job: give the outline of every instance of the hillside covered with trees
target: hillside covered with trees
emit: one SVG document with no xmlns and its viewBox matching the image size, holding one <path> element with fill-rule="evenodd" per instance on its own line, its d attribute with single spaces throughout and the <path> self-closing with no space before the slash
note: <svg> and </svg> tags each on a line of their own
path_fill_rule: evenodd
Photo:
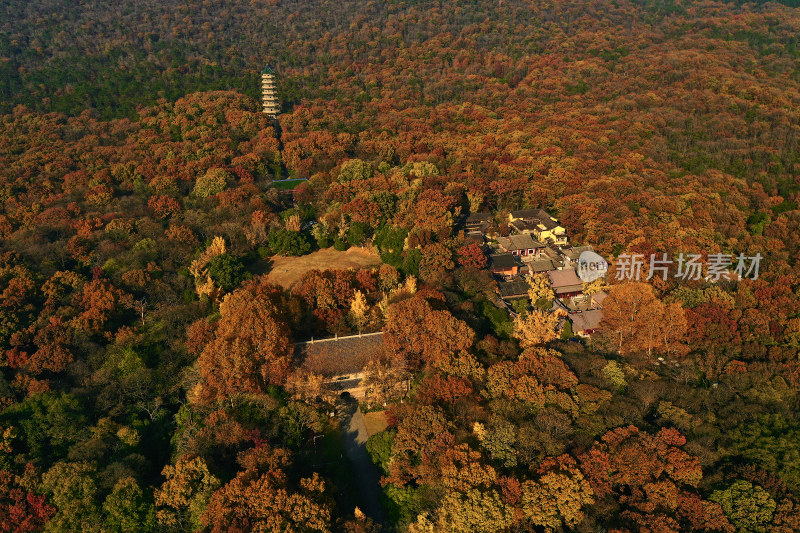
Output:
<svg viewBox="0 0 800 533">
<path fill-rule="evenodd" d="M 382 526 L 363 516 L 352 473 L 342 454 L 335 404 L 296 354 L 295 342 L 383 330 L 381 350 L 366 365 L 367 408 L 385 409 L 388 427 L 370 438 L 366 447 L 380 474 L 387 531 L 430 532 L 614 531 L 619 532 L 800 532 L 800 65 L 800 10 L 793 2 L 579 1 L 413 1 L 81 2 L 7 0 L 0 5 L 0 532 L 379 531 Z M 572 242 L 591 245 L 612 263 L 623 253 L 763 254 L 759 279 L 714 282 L 666 279 L 619 284 L 609 275 L 604 320 L 591 338 L 576 338 L 545 315 L 555 295 L 545 286 L 510 312 L 497 306 L 497 287 L 481 248 L 464 236 L 463 215 L 486 212 L 506 236 L 510 210 L 541 207 L 562 221 Z M 373 248 L 382 263 L 376 268 L 310 270 L 288 289 L 270 282 L 273 258 L 351 247 Z M 259 111 L 259 72 L 268 61 L 277 73 L 282 112 L 275 123 Z M 287 192 L 274 179 L 304 180 Z"/>
</svg>

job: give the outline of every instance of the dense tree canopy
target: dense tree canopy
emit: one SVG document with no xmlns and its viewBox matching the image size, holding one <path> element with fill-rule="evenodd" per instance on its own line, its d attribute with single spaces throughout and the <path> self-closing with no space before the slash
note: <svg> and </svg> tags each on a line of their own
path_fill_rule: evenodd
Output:
<svg viewBox="0 0 800 533">
<path fill-rule="evenodd" d="M 284 318 L 282 295 L 279 289 L 270 285 L 263 279 L 256 279 L 227 296 L 220 305 L 220 318 L 211 339 L 199 356 L 200 378 L 197 394 L 198 399 L 203 401 L 224 399 L 238 393 L 264 393 L 269 384 L 282 384 L 288 372 L 293 348 L 289 336 L 289 329 Z"/>
</svg>

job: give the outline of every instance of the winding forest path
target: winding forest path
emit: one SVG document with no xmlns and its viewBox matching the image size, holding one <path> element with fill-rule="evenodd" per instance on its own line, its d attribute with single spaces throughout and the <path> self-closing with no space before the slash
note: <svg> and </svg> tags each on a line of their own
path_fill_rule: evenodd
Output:
<svg viewBox="0 0 800 533">
<path fill-rule="evenodd" d="M 280 157 L 280 176 L 273 177 L 273 180 L 282 181 L 289 178 L 289 174 L 288 167 L 286 166 L 283 154 L 284 148 L 282 137 L 282 128 L 278 119 L 276 118 L 272 121 L 278 143 L 278 149 Z"/>
<path fill-rule="evenodd" d="M 338 411 L 341 422 L 342 435 L 346 454 L 352 465 L 362 505 L 362 511 L 385 529 L 388 525 L 388 518 L 385 510 L 380 500 L 381 488 L 377 469 L 370 459 L 365 447 L 368 435 L 363 415 L 360 410 L 356 401 L 351 399 L 347 400 L 339 401 Z"/>
</svg>

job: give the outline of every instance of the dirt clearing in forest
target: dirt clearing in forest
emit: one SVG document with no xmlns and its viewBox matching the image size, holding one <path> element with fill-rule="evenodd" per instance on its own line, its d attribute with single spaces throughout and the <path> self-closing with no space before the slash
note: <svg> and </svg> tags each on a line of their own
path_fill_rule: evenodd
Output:
<svg viewBox="0 0 800 533">
<path fill-rule="evenodd" d="M 304 256 L 294 257 L 275 256 L 271 258 L 272 268 L 268 275 L 268 279 L 272 282 L 288 289 L 298 281 L 307 271 L 315 269 L 323 270 L 352 268 L 357 269 L 380 265 L 380 258 L 374 251 L 364 248 L 352 247 L 345 251 L 337 251 L 332 248 L 323 249 Z"/>
</svg>

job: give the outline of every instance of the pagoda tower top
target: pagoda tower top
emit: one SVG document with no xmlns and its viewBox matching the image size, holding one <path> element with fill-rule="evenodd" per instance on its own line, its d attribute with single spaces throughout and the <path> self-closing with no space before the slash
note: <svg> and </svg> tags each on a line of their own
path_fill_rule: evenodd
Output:
<svg viewBox="0 0 800 533">
<path fill-rule="evenodd" d="M 262 111 L 272 119 L 276 119 L 280 112 L 280 104 L 278 97 L 275 79 L 275 74 L 270 65 L 266 65 L 261 76 L 262 100 Z"/>
</svg>

